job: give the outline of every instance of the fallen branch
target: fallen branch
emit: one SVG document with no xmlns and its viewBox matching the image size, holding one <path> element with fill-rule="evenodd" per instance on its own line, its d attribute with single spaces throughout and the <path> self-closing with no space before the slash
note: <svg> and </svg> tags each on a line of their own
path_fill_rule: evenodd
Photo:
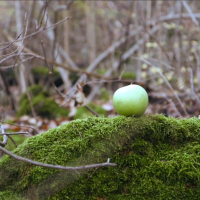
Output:
<svg viewBox="0 0 200 200">
<path fill-rule="evenodd" d="M 118 164 L 112 163 L 110 163 L 110 159 L 108 158 L 107 162 L 103 163 L 87 165 L 83 166 L 73 167 L 68 167 L 57 165 L 47 164 L 35 161 L 28 159 L 25 158 L 12 153 L 4 148 L 0 146 L 0 150 L 4 152 L 6 154 L 10 156 L 16 160 L 17 160 L 31 164 L 38 166 L 50 168 L 57 169 L 65 170 L 69 170 L 73 171 L 80 170 L 96 168 L 103 167 L 114 167 Z"/>
<path fill-rule="evenodd" d="M 26 134 L 30 134 L 27 132 L 15 132 L 11 133 L 5 132 L 0 134 L 5 135 L 15 135 Z"/>
</svg>

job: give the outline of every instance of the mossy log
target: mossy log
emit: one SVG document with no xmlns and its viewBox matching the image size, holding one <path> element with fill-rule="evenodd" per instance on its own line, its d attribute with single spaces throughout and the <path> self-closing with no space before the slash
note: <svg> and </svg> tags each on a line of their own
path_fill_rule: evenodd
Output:
<svg viewBox="0 0 200 200">
<path fill-rule="evenodd" d="M 200 195 L 200 119 L 194 117 L 189 119 L 178 119 L 161 115 L 148 115 L 138 118 L 120 116 L 112 118 L 99 118 L 93 117 L 85 119 L 73 121 L 28 139 L 12 152 L 16 154 L 37 161 L 56 165 L 69 166 L 79 166 L 106 162 L 109 157 L 111 162 L 118 165 L 115 167 L 105 167 L 97 169 L 76 171 L 64 171 L 36 166 L 18 161 L 6 155 L 0 160 L 0 199 L 23 199 L 38 200 L 42 199 L 57 200 L 98 200 L 102 199 L 111 200 L 133 199 L 138 200 L 164 200 L 173 199 L 198 200 Z"/>
</svg>

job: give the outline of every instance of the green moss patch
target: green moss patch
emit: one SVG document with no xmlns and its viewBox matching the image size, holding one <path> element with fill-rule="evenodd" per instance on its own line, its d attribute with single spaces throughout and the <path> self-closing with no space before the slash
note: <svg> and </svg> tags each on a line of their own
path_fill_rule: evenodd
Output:
<svg viewBox="0 0 200 200">
<path fill-rule="evenodd" d="M 60 108 L 58 104 L 52 99 L 51 98 L 49 93 L 45 90 L 43 86 L 39 85 L 34 85 L 28 88 L 33 106 L 36 113 L 36 115 L 40 116 L 44 118 L 50 118 L 63 117 L 67 117 L 69 112 L 69 111 L 63 108 Z M 25 92 L 21 97 L 20 99 L 18 112 L 17 113 L 18 117 L 24 115 L 31 115 L 31 108 L 30 103 L 27 97 L 27 95 Z"/>
<path fill-rule="evenodd" d="M 76 120 L 53 129 L 39 135 L 29 138 L 12 152 L 18 155 L 37 161 L 51 164 L 67 166 L 80 166 L 89 164 L 106 162 L 108 157 L 112 163 L 116 163 L 117 167 L 106 167 L 98 169 L 94 172 L 95 169 L 75 172 L 57 170 L 35 166 L 12 159 L 8 156 L 4 156 L 0 162 L 0 197 L 7 195 L 20 195 L 26 199 L 44 199 L 59 200 L 63 199 L 96 200 L 100 199 L 115 200 L 133 199 L 140 200 L 147 199 L 164 200 L 173 199 L 198 200 L 200 195 L 200 152 L 200 120 L 196 118 L 185 119 L 167 118 L 162 115 L 149 115 L 138 118 L 121 116 L 113 118 L 99 118 L 93 117 L 80 120 Z"/>
<path fill-rule="evenodd" d="M 39 66 L 40 67 L 36 67 L 32 68 L 32 72 L 34 75 L 41 76 L 43 78 L 47 78 L 49 75 L 49 69 L 47 67 Z M 55 69 L 53 69 L 53 76 L 55 76 L 59 75 L 59 72 Z"/>
</svg>

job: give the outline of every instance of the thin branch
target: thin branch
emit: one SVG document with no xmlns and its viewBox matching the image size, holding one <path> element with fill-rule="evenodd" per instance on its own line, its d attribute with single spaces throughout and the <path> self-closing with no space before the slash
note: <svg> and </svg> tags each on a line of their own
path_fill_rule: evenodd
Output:
<svg viewBox="0 0 200 200">
<path fill-rule="evenodd" d="M 90 106 L 85 105 L 84 107 L 87 109 L 93 114 L 97 117 L 100 117 L 94 110 L 89 107 Z"/>
<path fill-rule="evenodd" d="M 104 163 L 94 164 L 82 166 L 74 167 L 68 167 L 57 165 L 47 164 L 35 161 L 28 159 L 25 158 L 12 153 L 4 148 L 0 146 L 0 150 L 4 152 L 6 154 L 10 156 L 16 160 L 17 160 L 31 164 L 43 167 L 51 168 L 55 169 L 68 170 L 74 171 L 79 170 L 83 170 L 95 168 L 104 167 L 114 167 L 118 165 L 114 163 L 110 163 L 108 158 L 108 161 Z"/>
<path fill-rule="evenodd" d="M 17 37 L 14 41 L 11 42 L 6 46 L 0 49 L 0 51 L 10 47 L 11 45 L 19 39 L 23 32 L 23 29 L 22 31 Z"/>
<path fill-rule="evenodd" d="M 4 123 L 9 124 L 13 126 L 22 127 L 29 128 L 36 132 L 38 134 L 39 134 L 37 130 L 34 128 L 30 126 L 19 125 L 13 124 L 3 121 L 2 123 Z M 26 133 L 26 132 L 25 131 L 25 133 Z"/>
<path fill-rule="evenodd" d="M 18 146 L 14 140 L 9 134 L 8 137 L 11 141 L 12 141 L 16 148 Z"/>
<path fill-rule="evenodd" d="M 183 111 L 184 111 L 184 113 L 187 117 L 188 115 L 188 114 L 182 102 L 178 96 L 175 92 L 173 88 L 169 82 L 166 78 L 157 67 L 145 59 L 141 58 L 133 57 L 134 59 L 138 60 L 138 59 L 142 61 L 148 65 L 149 65 L 156 69 L 156 70 L 164 80 L 167 85 L 173 93 L 176 98 L 181 106 Z"/>
<path fill-rule="evenodd" d="M 194 24 L 199 28 L 199 22 L 197 21 L 195 16 L 190 8 L 186 2 L 187 1 L 182 1 L 182 3 L 185 8 L 189 14 Z"/>
<path fill-rule="evenodd" d="M 46 61 L 50 64 L 61 67 L 70 71 L 78 73 L 85 74 L 89 76 L 92 76 L 104 79 L 109 79 L 101 75 L 95 73 L 89 72 L 79 69 L 74 69 L 63 64 L 59 63 L 56 62 L 52 60 L 46 59 Z M 34 57 L 45 61 L 45 58 L 41 56 L 31 52 L 31 53 L 22 53 L 19 55 L 24 56 L 34 56 Z M 13 54 L 15 55 L 11 55 L 7 57 L 0 61 L 0 64 L 7 60 L 8 59 L 12 57 L 18 56 L 18 54 Z M 1 68 L 0 66 L 0 70 L 6 69 L 8 67 L 6 66 L 2 66 Z M 24 50 L 24 51 L 29 52 L 31 51 L 25 49 Z M 17 66 L 16 64 L 15 66 Z"/>
<path fill-rule="evenodd" d="M 91 177 L 92 179 L 92 177 L 94 174 L 99 168 L 96 168 L 94 171 L 85 181 L 88 181 Z"/>
<path fill-rule="evenodd" d="M 46 54 L 43 41 L 41 41 L 41 43 L 44 55 L 45 61 L 46 64 L 49 70 L 49 75 L 50 81 L 57 93 L 63 98 L 67 97 L 65 96 L 67 95 L 62 94 L 55 85 L 53 79 L 53 65 L 52 67 L 50 66 L 49 65 L 47 61 Z"/>
<path fill-rule="evenodd" d="M 15 63 L 15 67 L 17 67 L 21 64 L 25 62 L 34 58 L 34 56 L 32 56 L 26 59 L 20 60 L 22 61 L 16 64 Z M 14 67 L 14 65 L 10 65 L 6 66 L 2 66 L 1 65 L 0 70 L 4 70 L 9 69 Z"/>
<path fill-rule="evenodd" d="M 49 26 L 50 27 L 45 27 L 29 35 L 25 37 L 22 37 L 24 38 L 17 40 L 19 41 L 29 38 L 39 33 L 48 29 L 53 28 L 59 24 L 71 18 L 69 17 L 67 17 L 62 20 L 54 24 Z M 5 43 L 1 43 L 0 45 L 9 44 L 7 42 Z M 16 41 L 13 41 L 14 44 Z M 6 33 L 5 33 L 3 34 L 8 34 Z"/>
<path fill-rule="evenodd" d="M 50 81 L 56 91 L 62 98 L 66 98 L 70 96 L 68 94 L 66 95 L 60 92 L 54 83 L 53 78 L 53 67 L 49 66 L 49 65 L 46 58 L 46 54 L 43 42 L 42 40 L 41 43 L 45 59 L 46 64 L 49 70 L 49 73 Z M 93 109 L 86 105 L 84 107 L 87 109 L 93 114 L 98 117 L 100 117 Z M 73 96 L 72 96 L 73 99 L 75 97 Z M 76 94 L 75 92 L 74 96 L 75 94 Z"/>
<path fill-rule="evenodd" d="M 11 135 L 15 135 L 26 134 L 30 134 L 27 132 L 15 132 L 11 133 L 5 132 L 0 134 L 5 135 L 9 135 L 7 136 Z"/>
</svg>

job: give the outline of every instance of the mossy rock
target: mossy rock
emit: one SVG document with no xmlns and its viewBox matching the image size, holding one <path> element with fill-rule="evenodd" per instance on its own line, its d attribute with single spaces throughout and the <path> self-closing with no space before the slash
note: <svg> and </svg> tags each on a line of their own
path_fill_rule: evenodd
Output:
<svg viewBox="0 0 200 200">
<path fill-rule="evenodd" d="M 15 160 L 7 155 L 2 158 L 0 162 L 0 199 L 7 196 L 17 198 L 20 196 L 25 199 L 43 200 L 60 200 L 64 199 L 91 200 L 103 199 L 112 200 L 153 200 L 168 200 L 172 199 L 198 200 L 200 195 L 200 123 L 199 119 L 194 117 L 189 119 L 178 119 L 161 115 L 147 115 L 139 118 L 119 116 L 112 118 L 99 118 L 93 117 L 80 120 L 76 120 L 27 139 L 27 140 L 12 152 L 16 154 L 37 161 L 56 165 L 69 166 L 78 166 L 106 162 L 108 157 L 112 163 L 116 163 L 117 167 L 104 167 L 97 170 L 82 170 L 78 172 L 57 170 L 35 166 Z"/>
<path fill-rule="evenodd" d="M 67 117 L 69 112 L 69 111 L 63 108 L 60 108 L 58 104 L 52 99 L 50 98 L 50 94 L 45 90 L 43 86 L 39 85 L 34 85 L 30 87 L 29 86 L 28 90 L 30 94 L 32 103 L 35 111 L 37 113 L 35 114 L 44 118 L 50 118 L 48 119 L 59 117 Z M 19 108 L 17 114 L 18 117 L 24 115 L 31 115 L 31 108 L 30 103 L 27 97 L 27 94 L 25 93 L 20 97 Z"/>
</svg>

